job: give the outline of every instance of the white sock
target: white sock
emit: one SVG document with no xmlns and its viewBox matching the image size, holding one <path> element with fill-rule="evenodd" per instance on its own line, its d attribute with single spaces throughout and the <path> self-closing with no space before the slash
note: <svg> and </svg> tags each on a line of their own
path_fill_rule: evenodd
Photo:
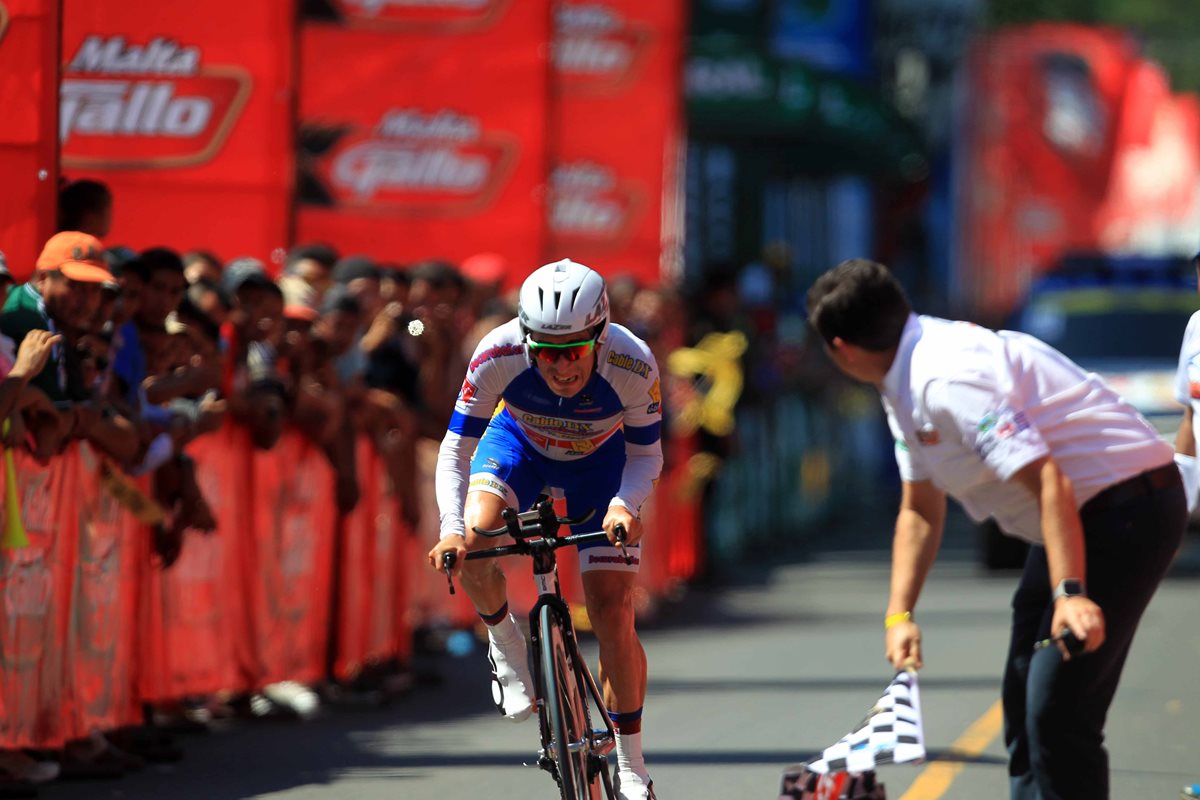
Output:
<svg viewBox="0 0 1200 800">
<path fill-rule="evenodd" d="M 487 625 L 489 637 L 494 640 L 499 640 L 506 643 L 515 641 L 521 637 L 521 633 L 515 619 L 510 612 L 504 619 L 495 625 Z"/>
<path fill-rule="evenodd" d="M 616 739 L 617 764 L 619 771 L 635 773 L 645 781 L 650 778 L 645 767 L 642 749 L 642 732 L 634 734 L 617 734 Z"/>
</svg>

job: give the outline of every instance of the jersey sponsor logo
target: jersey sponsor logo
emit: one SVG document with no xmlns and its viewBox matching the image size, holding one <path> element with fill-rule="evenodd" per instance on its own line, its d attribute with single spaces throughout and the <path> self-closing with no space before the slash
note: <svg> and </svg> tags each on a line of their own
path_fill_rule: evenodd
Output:
<svg viewBox="0 0 1200 800">
<path fill-rule="evenodd" d="M 371 130 L 348 124 L 340 127 L 312 124 L 303 127 L 300 133 L 301 147 L 309 158 L 307 187 L 302 199 L 310 204 L 401 209 L 420 209 L 422 213 L 449 214 L 486 208 L 508 181 L 519 155 L 519 143 L 503 131 L 488 129 L 480 118 L 446 108 L 395 108 L 386 112 Z"/>
<path fill-rule="evenodd" d="M 60 136 L 63 164 L 70 167 L 95 166 L 110 168 L 175 167 L 206 163 L 217 155 L 236 123 L 251 91 L 251 79 L 244 69 L 231 65 L 204 65 L 202 48 L 160 35 L 144 43 L 127 41 L 125 36 L 88 35 L 65 65 L 60 91 Z"/>
<path fill-rule="evenodd" d="M 477 475 L 471 478 L 469 482 L 468 491 L 477 490 L 492 491 L 502 496 L 507 496 L 508 492 L 508 487 L 501 481 L 497 478 Z"/>
<path fill-rule="evenodd" d="M 652 402 L 647 407 L 646 414 L 655 414 L 660 410 L 661 404 L 661 392 L 660 379 L 656 378 L 648 392 Z"/>
<path fill-rule="evenodd" d="M 1200 381 L 1193 381 L 1189 381 L 1189 396 L 1193 399 L 1200 399 Z"/>
<path fill-rule="evenodd" d="M 994 412 L 990 412 L 981 419 L 977 426 L 978 435 L 977 440 L 977 448 L 981 455 L 986 456 L 1002 442 L 1031 427 L 1027 415 L 1022 411 L 1002 407 Z"/>
<path fill-rule="evenodd" d="M 524 354 L 524 344 L 502 344 L 493 346 L 482 352 L 473 359 L 469 365 L 469 371 L 473 372 L 475 370 L 484 363 L 495 358 Z"/>
<path fill-rule="evenodd" d="M 588 455 L 595 450 L 595 446 L 589 439 L 584 439 L 574 443 L 570 449 L 566 451 L 565 455 L 572 455 L 583 456 Z"/>
<path fill-rule="evenodd" d="M 900 438 L 895 438 L 895 447 L 897 451 L 904 452 L 909 452 L 909 447 L 907 443 L 904 439 Z"/>
<path fill-rule="evenodd" d="M 567 435 L 586 436 L 593 433 L 593 424 L 589 421 L 578 421 L 546 416 L 523 413 L 520 418 L 522 422 L 539 429 Z"/>
<path fill-rule="evenodd" d="M 650 369 L 650 364 L 640 359 L 624 353 L 610 352 L 607 358 L 607 363 L 619 368 L 632 372 L 644 378 L 648 378 Z"/>
<path fill-rule="evenodd" d="M 465 403 L 469 403 L 475 395 L 477 391 L 477 387 L 468 380 L 464 380 L 459 395 L 460 400 Z"/>
<path fill-rule="evenodd" d="M 924 446 L 933 446 L 940 443 L 940 435 L 939 431 L 931 426 L 926 426 L 916 430 L 916 437 L 919 443 Z"/>
<path fill-rule="evenodd" d="M 588 564 L 619 564 L 626 567 L 626 562 L 624 557 L 619 555 L 606 555 L 588 554 Z M 629 557 L 631 562 L 628 566 L 636 566 L 640 564 L 640 557 L 630 552 Z"/>
</svg>

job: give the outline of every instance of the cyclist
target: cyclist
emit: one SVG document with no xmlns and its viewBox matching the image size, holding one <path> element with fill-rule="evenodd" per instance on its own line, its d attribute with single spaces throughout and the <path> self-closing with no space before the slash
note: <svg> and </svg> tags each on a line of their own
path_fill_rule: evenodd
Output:
<svg viewBox="0 0 1200 800">
<path fill-rule="evenodd" d="M 631 547 L 632 565 L 627 565 L 616 546 L 616 525 L 624 525 L 627 545 L 636 545 L 643 532 L 637 512 L 652 490 L 662 468 L 660 387 L 656 363 L 647 345 L 623 327 L 610 322 L 606 282 L 597 272 L 568 258 L 536 269 L 524 282 L 519 292 L 518 317 L 486 334 L 471 359 L 448 430 L 440 448 L 436 474 L 441 540 L 427 555 L 432 568 L 440 569 L 444 552 L 456 552 L 463 587 L 487 626 L 494 698 L 503 715 L 517 722 L 531 715 L 533 687 L 524 637 L 508 607 L 505 577 L 494 560 L 465 561 L 467 551 L 487 544 L 471 528 L 500 528 L 504 507 L 528 508 L 546 487 L 566 497 L 568 516 L 597 509 L 611 544 L 579 548 L 585 603 L 599 644 L 600 672 L 606 703 L 617 733 L 617 795 L 624 800 L 655 797 L 641 748 L 641 719 L 646 683 L 646 656 L 635 631 L 632 591 L 641 549 Z M 573 532 L 588 532 L 586 523 Z"/>
</svg>

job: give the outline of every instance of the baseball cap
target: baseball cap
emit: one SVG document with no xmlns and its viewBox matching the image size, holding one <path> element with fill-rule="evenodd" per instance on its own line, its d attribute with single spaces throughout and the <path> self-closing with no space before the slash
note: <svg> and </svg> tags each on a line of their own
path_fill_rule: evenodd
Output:
<svg viewBox="0 0 1200 800">
<path fill-rule="evenodd" d="M 237 294 L 238 290 L 244 286 L 275 287 L 274 283 L 266 272 L 265 265 L 260 260 L 250 257 L 244 257 L 235 259 L 227 264 L 221 278 L 220 287 L 231 297 Z"/>
<path fill-rule="evenodd" d="M 358 255 L 343 258 L 336 263 L 331 276 L 333 281 L 340 284 L 347 284 L 356 279 L 369 278 L 380 278 L 379 270 L 373 260 L 366 256 Z"/>
<path fill-rule="evenodd" d="M 68 231 L 55 234 L 46 243 L 36 262 L 36 271 L 58 271 L 71 280 L 95 283 L 111 283 L 113 278 L 105 262 L 103 245 L 96 237 L 77 231 Z"/>
<path fill-rule="evenodd" d="M 489 284 L 502 280 L 507 270 L 507 260 L 502 256 L 496 253 L 482 252 L 469 257 L 462 262 L 461 267 L 462 274 L 476 283 Z"/>
</svg>

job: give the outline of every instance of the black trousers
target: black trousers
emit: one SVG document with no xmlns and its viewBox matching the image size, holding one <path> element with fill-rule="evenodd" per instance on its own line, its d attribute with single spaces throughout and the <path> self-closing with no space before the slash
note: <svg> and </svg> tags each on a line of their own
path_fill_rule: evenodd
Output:
<svg viewBox="0 0 1200 800">
<path fill-rule="evenodd" d="M 1105 616 L 1106 641 L 1098 651 L 1064 661 L 1057 647 L 1033 649 L 1036 642 L 1049 637 L 1053 608 L 1045 548 L 1032 547 L 1014 598 L 1012 635 L 1003 683 L 1005 735 L 1010 757 L 1010 788 L 1012 800 L 1106 800 L 1109 796 L 1108 757 L 1103 743 L 1105 720 L 1141 617 L 1180 545 L 1187 520 L 1186 502 L 1178 473 L 1158 470 L 1153 484 L 1146 479 L 1150 472 L 1105 491 L 1081 510 L 1086 550 L 1086 587 L 1089 596 L 1100 606 Z"/>
</svg>

